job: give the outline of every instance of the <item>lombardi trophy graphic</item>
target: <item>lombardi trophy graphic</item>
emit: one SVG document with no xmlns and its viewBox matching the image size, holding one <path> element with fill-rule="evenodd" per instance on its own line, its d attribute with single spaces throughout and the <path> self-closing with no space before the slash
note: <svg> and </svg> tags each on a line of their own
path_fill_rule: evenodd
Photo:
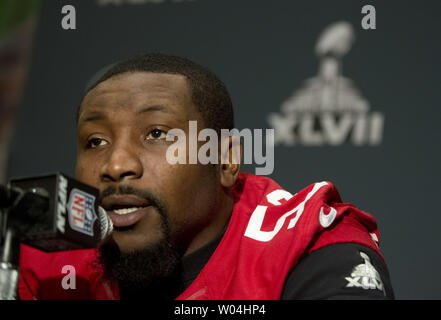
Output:
<svg viewBox="0 0 441 320">
<path fill-rule="evenodd" d="M 349 51 L 355 40 L 355 34 L 352 26 L 347 22 L 341 21 L 328 26 L 319 37 L 316 44 L 315 52 L 319 60 L 318 75 L 306 80 L 303 86 L 284 102 L 281 107 L 281 113 L 270 113 L 267 120 L 275 130 L 275 145 L 285 145 L 289 146 L 298 145 L 308 146 L 339 145 L 349 141 L 354 145 L 377 145 L 381 143 L 384 119 L 383 115 L 378 112 L 369 113 L 370 106 L 368 101 L 364 98 L 350 79 L 342 75 L 342 64 L 343 58 Z"/>
</svg>

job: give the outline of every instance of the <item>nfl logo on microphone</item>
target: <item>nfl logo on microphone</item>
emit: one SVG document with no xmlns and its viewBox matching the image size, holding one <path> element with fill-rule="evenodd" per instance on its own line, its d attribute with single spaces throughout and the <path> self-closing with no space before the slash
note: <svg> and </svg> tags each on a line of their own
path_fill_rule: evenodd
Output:
<svg viewBox="0 0 441 320">
<path fill-rule="evenodd" d="M 97 216 L 94 209 L 94 205 L 95 197 L 89 194 L 74 188 L 71 192 L 67 208 L 69 213 L 69 224 L 71 228 L 77 231 L 88 235 L 93 236 L 93 226 Z"/>
</svg>

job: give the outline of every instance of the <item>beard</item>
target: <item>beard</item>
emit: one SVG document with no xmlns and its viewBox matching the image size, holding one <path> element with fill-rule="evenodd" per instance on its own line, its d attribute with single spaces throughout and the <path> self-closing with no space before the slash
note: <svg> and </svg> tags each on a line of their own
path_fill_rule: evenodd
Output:
<svg viewBox="0 0 441 320">
<path fill-rule="evenodd" d="M 99 247 L 98 262 L 104 272 L 104 278 L 113 281 L 117 280 L 120 291 L 121 299 L 173 299 L 178 295 L 181 289 L 180 270 L 180 266 L 181 256 L 175 243 L 172 239 L 171 229 L 169 225 L 167 212 L 163 202 L 161 201 L 151 193 L 129 187 L 119 187 L 118 194 L 132 194 L 149 200 L 161 217 L 161 229 L 163 237 L 155 243 L 149 245 L 144 248 L 127 253 L 121 252 L 116 242 L 111 238 Z M 108 188 L 101 193 L 100 198 L 117 193 L 116 188 Z"/>
</svg>

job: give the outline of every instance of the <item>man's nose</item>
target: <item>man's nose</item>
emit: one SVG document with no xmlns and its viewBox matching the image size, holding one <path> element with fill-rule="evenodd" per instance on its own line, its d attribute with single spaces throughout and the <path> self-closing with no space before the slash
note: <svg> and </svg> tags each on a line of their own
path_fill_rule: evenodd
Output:
<svg viewBox="0 0 441 320">
<path fill-rule="evenodd" d="M 112 147 L 111 151 L 108 158 L 106 162 L 102 168 L 101 175 L 101 180 L 106 181 L 119 182 L 125 179 L 135 179 L 140 178 L 143 174 L 143 166 L 139 156 L 134 148 L 128 147 L 126 143 L 125 145 L 120 144 Z"/>
</svg>

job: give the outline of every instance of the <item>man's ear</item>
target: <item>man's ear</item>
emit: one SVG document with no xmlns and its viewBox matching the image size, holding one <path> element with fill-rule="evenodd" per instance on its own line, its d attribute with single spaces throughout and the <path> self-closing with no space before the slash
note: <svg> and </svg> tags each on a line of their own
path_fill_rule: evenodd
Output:
<svg viewBox="0 0 441 320">
<path fill-rule="evenodd" d="M 219 167 L 220 173 L 220 179 L 222 187 L 232 187 L 235 183 L 237 178 L 240 171 L 241 155 L 242 157 L 243 147 L 239 137 L 235 136 L 231 136 L 222 138 L 220 151 L 221 159 Z"/>
</svg>

